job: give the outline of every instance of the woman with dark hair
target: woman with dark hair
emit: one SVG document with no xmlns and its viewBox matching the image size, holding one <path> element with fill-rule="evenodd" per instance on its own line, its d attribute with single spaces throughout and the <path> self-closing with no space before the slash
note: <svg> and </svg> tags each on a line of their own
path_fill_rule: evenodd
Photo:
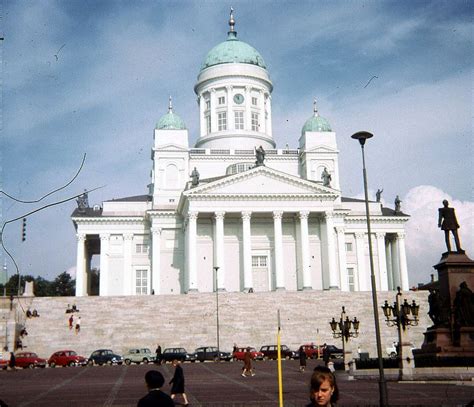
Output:
<svg viewBox="0 0 474 407">
<path fill-rule="evenodd" d="M 316 406 L 321 407 L 334 407 L 339 397 L 339 391 L 336 382 L 335 375 L 331 372 L 329 368 L 322 366 L 317 366 L 312 374 L 310 384 L 310 397 L 311 403 L 306 407 L 312 407 Z"/>
</svg>

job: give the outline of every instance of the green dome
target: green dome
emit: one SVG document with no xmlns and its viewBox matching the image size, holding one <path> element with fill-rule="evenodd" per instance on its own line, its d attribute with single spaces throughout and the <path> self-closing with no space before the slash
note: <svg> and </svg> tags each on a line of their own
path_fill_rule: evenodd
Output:
<svg viewBox="0 0 474 407">
<path fill-rule="evenodd" d="M 176 114 L 172 112 L 172 110 L 171 109 L 168 113 L 162 116 L 156 125 L 156 129 L 161 130 L 185 130 L 186 128 L 184 121 Z"/>
<path fill-rule="evenodd" d="M 266 65 L 260 53 L 254 48 L 248 44 L 237 39 L 237 33 L 234 31 L 229 31 L 227 40 L 219 44 L 209 51 L 201 67 L 201 71 L 209 67 L 220 64 L 235 63 L 242 63 L 256 65 L 266 69 Z"/>
<path fill-rule="evenodd" d="M 303 127 L 302 132 L 302 133 L 307 132 L 331 132 L 332 130 L 330 125 L 328 121 L 324 118 L 320 116 L 314 116 L 309 119 L 306 122 Z"/>
<path fill-rule="evenodd" d="M 331 132 L 332 130 L 330 125 L 328 121 L 324 118 L 319 115 L 316 104 L 316 100 L 314 100 L 313 116 L 308 119 L 305 123 L 302 129 L 302 135 L 306 132 Z"/>
</svg>

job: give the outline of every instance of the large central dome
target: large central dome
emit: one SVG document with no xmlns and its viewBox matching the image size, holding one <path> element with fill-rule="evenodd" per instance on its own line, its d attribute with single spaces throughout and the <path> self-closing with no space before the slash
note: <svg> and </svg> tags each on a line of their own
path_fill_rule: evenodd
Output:
<svg viewBox="0 0 474 407">
<path fill-rule="evenodd" d="M 211 66 L 230 63 L 242 63 L 256 65 L 266 69 L 265 63 L 259 52 L 254 48 L 248 44 L 237 39 L 237 33 L 234 31 L 229 31 L 227 40 L 219 44 L 209 51 L 201 67 L 201 71 Z"/>
</svg>

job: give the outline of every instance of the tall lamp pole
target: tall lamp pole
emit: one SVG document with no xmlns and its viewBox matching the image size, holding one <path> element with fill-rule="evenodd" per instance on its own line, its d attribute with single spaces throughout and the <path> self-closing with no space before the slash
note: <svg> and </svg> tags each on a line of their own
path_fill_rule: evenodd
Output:
<svg viewBox="0 0 474 407">
<path fill-rule="evenodd" d="M 219 305 L 218 290 L 218 272 L 219 268 L 220 267 L 216 266 L 214 267 L 215 273 L 215 278 L 216 298 L 216 318 L 217 338 L 217 359 L 220 360 L 220 348 L 219 327 Z"/>
<path fill-rule="evenodd" d="M 373 134 L 365 131 L 361 131 L 352 135 L 351 137 L 359 141 L 362 151 L 363 173 L 365 200 L 366 214 L 368 235 L 369 253 L 371 280 L 372 298 L 374 318 L 376 339 L 378 363 L 379 365 L 379 382 L 380 404 L 383 407 L 388 406 L 388 398 L 387 385 L 384 373 L 383 364 L 383 359 L 379 321 L 375 274 L 374 272 L 373 255 L 371 233 L 370 217 L 368 196 L 367 177 L 365 162 L 365 158 L 364 147 L 366 140 L 373 137 Z"/>
</svg>

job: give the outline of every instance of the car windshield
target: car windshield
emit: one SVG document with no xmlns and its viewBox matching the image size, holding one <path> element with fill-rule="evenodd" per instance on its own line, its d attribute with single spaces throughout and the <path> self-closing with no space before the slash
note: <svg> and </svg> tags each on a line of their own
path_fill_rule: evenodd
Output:
<svg viewBox="0 0 474 407">
<path fill-rule="evenodd" d="M 78 354 L 74 351 L 70 351 L 69 354 L 69 356 L 75 356 Z"/>
<path fill-rule="evenodd" d="M 142 351 L 140 352 L 145 353 L 151 353 L 150 349 L 145 348 L 140 350 Z"/>
</svg>

